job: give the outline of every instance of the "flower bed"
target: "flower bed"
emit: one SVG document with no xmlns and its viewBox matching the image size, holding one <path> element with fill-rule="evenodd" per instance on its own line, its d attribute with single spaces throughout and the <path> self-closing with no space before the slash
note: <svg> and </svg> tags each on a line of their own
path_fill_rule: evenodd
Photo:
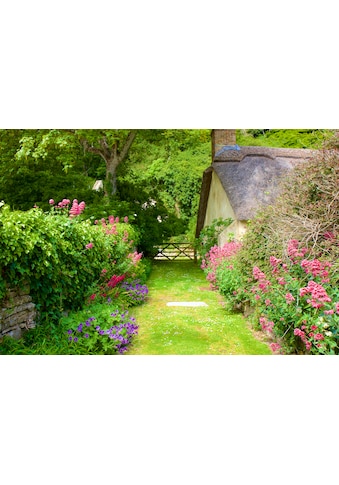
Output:
<svg viewBox="0 0 339 485">
<path fill-rule="evenodd" d="M 207 274 L 207 279 L 213 283 L 232 305 L 248 301 L 253 309 L 252 319 L 267 336 L 271 342 L 272 352 L 287 353 L 318 354 L 339 354 L 339 292 L 336 282 L 337 274 L 331 263 L 321 255 L 317 258 L 311 257 L 309 249 L 295 240 L 289 240 L 286 260 L 271 256 L 268 264 L 269 270 L 264 272 L 257 266 L 253 266 L 252 275 L 241 274 L 239 267 L 240 243 L 236 249 L 228 243 L 221 249 L 212 248 L 202 266 Z"/>
</svg>

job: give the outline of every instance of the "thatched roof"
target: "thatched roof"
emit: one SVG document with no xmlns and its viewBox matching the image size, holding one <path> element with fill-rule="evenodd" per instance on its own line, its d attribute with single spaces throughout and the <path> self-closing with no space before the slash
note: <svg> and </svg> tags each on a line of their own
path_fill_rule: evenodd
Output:
<svg viewBox="0 0 339 485">
<path fill-rule="evenodd" d="M 273 203 L 278 194 L 278 186 L 281 176 L 285 174 L 297 164 L 307 161 L 314 155 L 316 151 L 305 149 L 298 149 L 255 147 L 240 147 L 236 145 L 228 147 L 216 156 L 211 166 L 204 172 L 198 216 L 197 230 L 196 234 L 199 235 L 204 223 L 213 171 L 217 174 L 230 202 L 237 219 L 242 221 L 252 219 L 260 206 Z"/>
</svg>

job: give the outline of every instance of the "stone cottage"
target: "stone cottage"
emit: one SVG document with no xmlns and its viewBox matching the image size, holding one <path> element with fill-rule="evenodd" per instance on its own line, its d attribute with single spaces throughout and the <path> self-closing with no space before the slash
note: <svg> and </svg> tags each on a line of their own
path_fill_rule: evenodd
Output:
<svg viewBox="0 0 339 485">
<path fill-rule="evenodd" d="M 205 171 L 203 176 L 196 231 L 197 238 L 204 227 L 211 224 L 214 219 L 221 218 L 232 218 L 233 222 L 219 237 L 219 246 L 227 241 L 228 234 L 232 233 L 240 240 L 246 229 L 248 221 L 253 218 L 260 207 L 273 203 L 278 194 L 278 185 L 282 175 L 284 175 L 297 164 L 307 162 L 315 154 L 315 150 L 303 149 L 274 148 L 251 146 L 239 147 L 236 143 L 235 130 L 212 130 L 212 163 Z"/>
</svg>

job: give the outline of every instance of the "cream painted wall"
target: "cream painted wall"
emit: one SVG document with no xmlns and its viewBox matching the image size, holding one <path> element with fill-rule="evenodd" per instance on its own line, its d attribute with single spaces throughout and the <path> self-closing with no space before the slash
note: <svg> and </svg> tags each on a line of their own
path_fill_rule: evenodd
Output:
<svg viewBox="0 0 339 485">
<path fill-rule="evenodd" d="M 223 219 L 232 218 L 234 222 L 219 235 L 218 243 L 220 246 L 227 242 L 230 233 L 233 233 L 237 240 L 241 239 L 246 230 L 246 221 L 237 221 L 235 215 L 228 198 L 218 176 L 213 171 L 210 190 L 205 217 L 204 226 L 210 225 L 214 219 L 223 218 Z"/>
<path fill-rule="evenodd" d="M 230 235 L 234 235 L 234 238 L 238 241 L 240 241 L 243 237 L 246 231 L 247 227 L 247 222 L 245 221 L 235 221 L 229 226 L 221 233 L 220 234 L 218 238 L 218 244 L 219 246 L 223 246 L 226 242 L 228 242 Z"/>
<path fill-rule="evenodd" d="M 214 171 L 212 177 L 209 197 L 205 217 L 204 226 L 211 224 L 214 219 L 220 218 L 231 218 L 235 221 L 235 215 L 224 189 L 218 177 Z"/>
</svg>

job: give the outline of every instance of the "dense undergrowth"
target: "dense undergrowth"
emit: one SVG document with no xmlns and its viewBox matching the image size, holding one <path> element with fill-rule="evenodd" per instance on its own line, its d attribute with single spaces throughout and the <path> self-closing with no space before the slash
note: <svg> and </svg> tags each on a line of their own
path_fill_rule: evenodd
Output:
<svg viewBox="0 0 339 485">
<path fill-rule="evenodd" d="M 0 299 L 5 297 L 7 288 L 29 285 L 32 298 L 38 310 L 37 328 L 27 332 L 19 342 L 5 336 L 0 346 L 0 353 L 123 353 L 137 329 L 136 323 L 127 319 L 128 307 L 144 302 L 147 295 L 146 281 L 151 265 L 142 259 L 142 254 L 137 252 L 138 233 L 129 223 L 127 217 L 121 220 L 112 216 L 93 223 L 79 218 L 85 207 L 84 202 L 64 200 L 57 204 L 50 200 L 51 209 L 48 213 L 36 208 L 26 211 L 12 211 L 4 204 L 0 209 L 1 249 L 0 254 Z"/>
<path fill-rule="evenodd" d="M 338 141 L 336 137 L 327 143 L 326 150 L 319 151 L 312 161 L 297 167 L 282 183 L 281 194 L 274 205 L 261 210 L 251 222 L 242 242 L 227 242 L 223 248 L 213 247 L 206 255 L 202 265 L 209 279 L 227 299 L 230 305 L 251 311 L 250 317 L 254 325 L 265 332 L 271 338 L 271 349 L 279 353 L 318 354 L 339 354 L 339 267 L 338 263 L 339 249 L 339 191 L 338 187 L 339 171 L 339 160 Z"/>
</svg>

